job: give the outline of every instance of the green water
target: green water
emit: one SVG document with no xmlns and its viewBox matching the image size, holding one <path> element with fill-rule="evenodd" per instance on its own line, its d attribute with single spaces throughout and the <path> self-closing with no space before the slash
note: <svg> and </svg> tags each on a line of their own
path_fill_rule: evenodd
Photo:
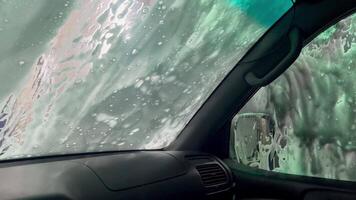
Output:
<svg viewBox="0 0 356 200">
<path fill-rule="evenodd" d="M 2 108 L 0 115 L 0 145 L 1 159 L 20 157 L 95 151 L 162 148 L 173 141 L 214 89 L 244 54 L 268 28 L 252 14 L 227 0 L 126 0 L 90 1 L 84 0 L 71 2 L 59 0 L 52 1 L 42 0 L 2 0 L 0 8 L 0 71 L 0 104 Z M 268 13 L 275 7 L 274 14 L 281 16 L 286 10 L 279 10 L 280 6 L 278 2 L 269 7 Z M 259 6 L 255 2 L 252 7 Z"/>
<path fill-rule="evenodd" d="M 249 16 L 255 20 L 259 23 L 265 26 L 269 27 L 272 25 L 281 17 L 280 12 L 282 10 L 286 11 L 287 10 L 293 5 L 292 0 L 272 0 L 274 1 L 268 0 L 230 0 L 232 4 L 236 6 Z"/>
<path fill-rule="evenodd" d="M 259 168 L 294 174 L 346 180 L 356 180 L 356 73 L 356 14 L 332 27 L 312 41 L 303 51 L 298 59 L 288 71 L 270 85 L 260 90 L 245 107 L 242 112 L 256 112 L 269 113 L 276 122 L 276 134 L 271 145 L 261 146 L 261 152 L 259 156 Z M 271 157 L 278 160 L 279 166 L 271 168 L 268 161 Z"/>
</svg>

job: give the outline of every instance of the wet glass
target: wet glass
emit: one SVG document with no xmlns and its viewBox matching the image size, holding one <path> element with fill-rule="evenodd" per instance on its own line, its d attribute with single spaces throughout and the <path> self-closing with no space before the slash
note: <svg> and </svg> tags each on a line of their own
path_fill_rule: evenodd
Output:
<svg viewBox="0 0 356 200">
<path fill-rule="evenodd" d="M 173 141 L 203 103 L 226 75 L 246 52 L 270 26 L 292 6 L 291 1 L 281 0 L 238 0 L 120 0 L 91 1 L 2 0 L 0 8 L 0 130 L 0 159 L 5 159 L 57 154 L 138 149 L 158 149 L 166 146 Z M 17 13 L 27 13 L 25 17 Z"/>
<path fill-rule="evenodd" d="M 259 90 L 257 94 L 247 103 L 240 113 L 264 113 L 272 117 L 275 125 L 272 143 L 268 144 L 259 143 L 259 151 L 253 163 L 242 163 L 266 170 L 298 175 L 311 176 L 341 180 L 356 181 L 356 47 L 356 13 L 326 30 L 305 47 L 296 62 L 279 78 L 270 85 Z"/>
</svg>

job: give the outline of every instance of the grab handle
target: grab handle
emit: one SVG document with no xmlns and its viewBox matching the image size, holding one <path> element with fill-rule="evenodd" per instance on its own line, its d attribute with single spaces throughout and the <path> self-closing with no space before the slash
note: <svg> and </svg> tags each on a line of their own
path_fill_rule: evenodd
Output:
<svg viewBox="0 0 356 200">
<path fill-rule="evenodd" d="M 248 84 L 252 86 L 259 86 L 259 87 L 267 85 L 280 75 L 287 68 L 297 59 L 301 51 L 302 47 L 302 39 L 300 31 L 298 28 L 295 27 L 289 31 L 288 36 L 290 44 L 290 49 L 288 53 L 279 63 L 274 69 L 267 73 L 264 77 L 260 78 L 256 76 L 253 72 L 249 72 L 245 75 L 245 79 Z"/>
</svg>

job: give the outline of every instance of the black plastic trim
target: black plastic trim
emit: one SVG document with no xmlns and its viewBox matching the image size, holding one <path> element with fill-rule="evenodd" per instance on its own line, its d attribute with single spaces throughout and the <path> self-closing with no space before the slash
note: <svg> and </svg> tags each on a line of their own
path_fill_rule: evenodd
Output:
<svg viewBox="0 0 356 200">
<path fill-rule="evenodd" d="M 283 45 L 284 39 L 291 28 L 295 27 L 299 29 L 303 37 L 303 46 L 307 45 L 311 40 L 321 32 L 338 21 L 354 12 L 356 8 L 356 0 L 343 0 L 341 4 L 339 0 L 324 0 L 322 1 L 299 1 L 275 24 L 259 40 L 238 63 L 215 90 L 190 121 L 175 141 L 165 148 L 167 150 L 185 150 L 200 151 L 204 149 L 204 144 L 209 143 L 210 138 L 215 138 L 214 134 L 220 134 L 219 131 L 230 122 L 233 116 L 259 88 L 259 87 L 249 85 L 245 80 L 244 75 L 252 69 L 252 65 L 259 66 L 254 69 L 254 73 L 259 74 L 257 73 L 264 70 L 267 71 L 272 70 L 288 52 L 290 48 L 284 48 L 287 50 L 280 50 L 275 48 Z M 229 148 L 225 149 L 216 150 L 226 152 Z M 277 60 L 269 59 L 277 56 Z M 264 66 L 272 67 L 267 70 Z M 209 152 L 218 154 L 220 152 Z M 227 131 L 222 134 L 229 134 Z"/>
</svg>

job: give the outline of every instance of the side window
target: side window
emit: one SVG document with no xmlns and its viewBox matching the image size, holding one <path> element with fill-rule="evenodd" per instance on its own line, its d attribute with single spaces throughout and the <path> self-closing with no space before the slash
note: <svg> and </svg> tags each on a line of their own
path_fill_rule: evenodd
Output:
<svg viewBox="0 0 356 200">
<path fill-rule="evenodd" d="M 260 89 L 256 94 L 235 117 L 232 122 L 230 155 L 241 164 L 254 168 L 297 175 L 321 177 L 331 179 L 356 181 L 356 13 L 326 30 L 305 47 L 296 62 L 280 77 L 268 86 Z"/>
</svg>

